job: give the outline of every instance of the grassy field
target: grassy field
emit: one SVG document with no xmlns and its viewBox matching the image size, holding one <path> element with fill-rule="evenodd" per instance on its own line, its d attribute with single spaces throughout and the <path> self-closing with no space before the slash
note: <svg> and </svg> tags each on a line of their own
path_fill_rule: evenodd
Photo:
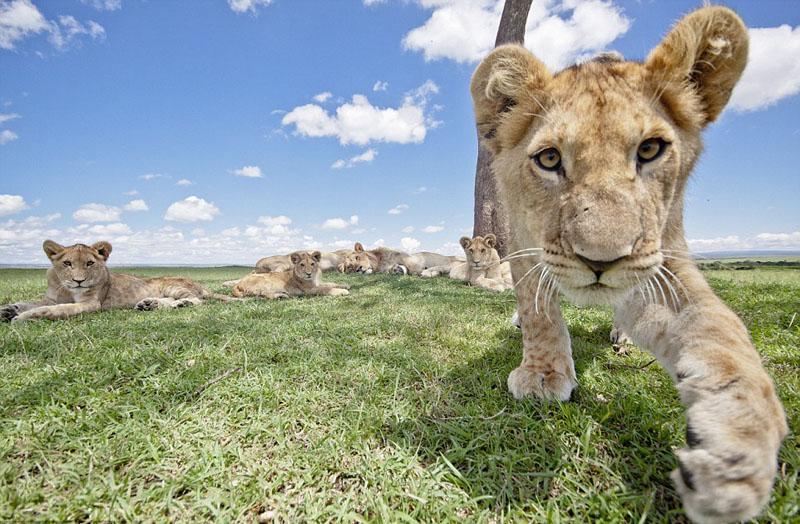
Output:
<svg viewBox="0 0 800 524">
<path fill-rule="evenodd" d="M 580 384 L 570 403 L 515 402 L 506 391 L 506 376 L 520 362 L 521 336 L 507 321 L 515 308 L 512 293 L 491 294 L 444 279 L 333 276 L 352 285 L 352 296 L 272 302 L 210 303 L 197 308 L 153 312 L 111 311 L 60 321 L 0 326 L 0 521 L 61 520 L 207 521 L 552 522 L 685 522 L 667 474 L 677 465 L 671 450 L 685 443 L 682 411 L 668 376 L 643 352 L 615 355 L 607 339 L 612 322 L 608 310 L 566 307 Z M 800 466 L 800 270 L 760 270 L 710 272 L 711 284 L 748 325 L 787 410 L 792 433 L 780 453 L 780 473 L 764 523 L 800 520 L 798 473 Z M 42 270 L 1 270 L 0 303 L 36 297 L 45 289 Z M 245 269 L 168 269 L 130 270 L 141 275 L 178 274 L 195 278 L 217 291 L 224 280 L 244 274 Z"/>
</svg>

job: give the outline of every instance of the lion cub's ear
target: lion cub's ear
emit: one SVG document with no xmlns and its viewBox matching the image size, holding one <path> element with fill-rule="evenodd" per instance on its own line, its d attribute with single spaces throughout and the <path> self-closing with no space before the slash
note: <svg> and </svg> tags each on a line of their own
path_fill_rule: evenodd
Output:
<svg viewBox="0 0 800 524">
<path fill-rule="evenodd" d="M 360 242 L 356 242 L 354 246 L 354 251 L 357 252 L 363 252 L 364 250 L 362 245 Z"/>
<path fill-rule="evenodd" d="M 294 252 L 289 255 L 290 259 L 293 264 L 297 264 L 300 260 L 301 256 L 299 252 Z"/>
<path fill-rule="evenodd" d="M 65 247 L 51 240 L 46 240 L 43 244 L 43 250 L 50 260 L 52 260 L 57 257 L 60 253 L 64 251 Z"/>
<path fill-rule="evenodd" d="M 496 246 L 496 236 L 493 234 L 487 234 L 484 238 L 485 244 L 491 248 L 495 248 Z"/>
<path fill-rule="evenodd" d="M 467 249 L 469 246 L 472 240 L 470 237 L 464 236 L 462 237 L 461 237 L 459 242 L 462 247 L 462 248 Z"/>
<path fill-rule="evenodd" d="M 312 258 L 314 258 L 318 263 L 321 259 L 321 252 L 319 251 L 313 251 L 315 252 L 311 253 Z"/>
<path fill-rule="evenodd" d="M 479 137 L 486 146 L 495 153 L 502 149 L 502 141 L 498 135 L 498 131 L 513 109 L 525 97 L 536 97 L 545 87 L 552 77 L 544 65 L 522 46 L 513 44 L 498 47 L 484 59 L 473 74 L 470 87 L 473 101 Z"/>
<path fill-rule="evenodd" d="M 91 247 L 97 251 L 104 260 L 108 260 L 112 250 L 112 247 L 110 243 L 106 241 L 101 241 L 93 244 Z"/>
<path fill-rule="evenodd" d="M 748 52 L 748 32 L 742 20 L 730 9 L 718 5 L 699 9 L 689 14 L 679 21 L 664 39 L 648 56 L 645 66 L 653 78 L 655 90 L 670 94 L 665 88 L 671 84 L 680 91 L 686 85 L 699 98 L 701 117 L 699 124 L 703 127 L 717 118 L 727 103 L 746 65 Z M 666 100 L 667 105 L 675 105 L 681 102 Z"/>
</svg>

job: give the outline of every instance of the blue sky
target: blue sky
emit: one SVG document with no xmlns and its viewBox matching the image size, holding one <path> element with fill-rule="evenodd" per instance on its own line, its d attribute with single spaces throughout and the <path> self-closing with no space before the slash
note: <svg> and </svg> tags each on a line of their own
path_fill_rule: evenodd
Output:
<svg viewBox="0 0 800 524">
<path fill-rule="evenodd" d="M 502 4 L 494 0 L 343 1 L 261 0 L 0 0 L 0 263 L 45 263 L 40 244 L 47 236 L 64 243 L 111 240 L 116 263 L 253 263 L 259 256 L 302 248 L 334 249 L 355 242 L 458 253 L 457 238 L 471 231 L 476 140 L 467 83 L 479 59 L 491 48 Z M 751 29 L 751 62 L 730 108 L 706 131 L 706 151 L 689 186 L 686 227 L 693 249 L 800 249 L 800 178 L 796 160 L 800 139 L 800 9 L 795 1 L 723 2 L 738 11 Z M 701 3 L 673 1 L 534 0 L 526 41 L 554 69 L 604 49 L 615 49 L 630 59 L 642 59 L 679 17 Z"/>
</svg>

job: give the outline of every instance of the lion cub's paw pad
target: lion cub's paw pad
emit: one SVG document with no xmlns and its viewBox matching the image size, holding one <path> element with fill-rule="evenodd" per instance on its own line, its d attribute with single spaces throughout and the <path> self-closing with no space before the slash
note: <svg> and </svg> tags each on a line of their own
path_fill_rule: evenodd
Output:
<svg viewBox="0 0 800 524">
<path fill-rule="evenodd" d="M 149 298 L 145 298 L 138 302 L 135 307 L 136 310 L 145 311 L 149 311 L 157 309 L 159 306 L 159 302 L 157 299 Z"/>
</svg>

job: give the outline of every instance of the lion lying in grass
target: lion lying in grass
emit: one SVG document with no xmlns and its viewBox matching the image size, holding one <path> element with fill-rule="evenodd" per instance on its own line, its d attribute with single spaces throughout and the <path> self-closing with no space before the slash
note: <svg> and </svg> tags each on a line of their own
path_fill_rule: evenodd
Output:
<svg viewBox="0 0 800 524">
<path fill-rule="evenodd" d="M 108 272 L 106 262 L 112 250 L 111 244 L 103 241 L 91 245 L 77 244 L 67 247 L 62 246 L 48 239 L 42 246 L 52 265 L 47 272 L 48 289 L 42 301 L 10 304 L 0 307 L 0 321 L 22 321 L 44 318 L 53 320 L 67 318 L 83 313 L 118 308 L 134 308 L 138 310 L 152 310 L 162 308 L 176 308 L 200 304 L 205 297 L 226 301 L 232 299 L 228 296 L 212 293 L 190 279 L 175 277 L 143 278 L 130 275 Z"/>
<path fill-rule="evenodd" d="M 411 275 L 419 275 L 425 270 L 434 266 L 440 266 L 447 265 L 458 260 L 456 257 L 442 255 L 431 252 L 422 252 L 411 254 L 389 248 L 381 247 L 370 250 L 365 250 L 360 242 L 355 242 L 354 250 L 346 255 L 344 260 L 339 266 L 339 272 L 367 274 L 380 273 Z"/>
<path fill-rule="evenodd" d="M 718 523 L 751 519 L 768 502 L 776 470 L 776 456 L 788 429 L 781 403 L 741 320 L 715 295 L 688 254 L 683 225 L 684 189 L 702 148 L 701 131 L 720 115 L 745 67 L 748 50 L 748 31 L 736 13 L 724 7 L 705 7 L 685 16 L 643 62 L 624 61 L 607 55 L 553 74 L 527 50 L 513 44 L 497 48 L 477 67 L 471 85 L 477 124 L 483 145 L 493 152 L 493 170 L 511 222 L 511 252 L 531 254 L 511 261 L 523 338 L 523 361 L 508 376 L 508 388 L 515 398 L 532 397 L 567 400 L 577 384 L 568 331 L 558 304 L 559 291 L 576 303 L 613 305 L 616 325 L 656 356 L 675 382 L 687 416 L 686 446 L 677 451 L 678 468 L 671 475 L 689 518 L 697 522 Z"/>
<path fill-rule="evenodd" d="M 260 273 L 255 273 L 245 276 L 234 285 L 232 293 L 235 297 L 245 297 L 250 296 L 271 299 L 277 299 L 308 295 L 327 295 L 336 296 L 349 294 L 349 286 L 342 284 L 320 282 L 321 271 L 320 264 L 322 256 L 318 250 L 312 253 L 298 252 L 289 255 L 293 265 L 291 269 L 278 272 Z"/>
<path fill-rule="evenodd" d="M 472 238 L 464 236 L 460 240 L 460 244 L 464 250 L 466 257 L 466 261 L 457 260 L 447 265 L 434 266 L 421 272 L 421 277 L 434 277 L 442 275 L 446 275 L 453 279 L 467 281 L 472 285 L 493 291 L 504 291 L 513 289 L 513 284 L 509 262 L 501 262 L 496 247 L 496 238 L 494 234 L 489 234 L 484 237 L 478 236 Z"/>
<path fill-rule="evenodd" d="M 291 255 L 275 255 L 262 258 L 255 265 L 254 273 L 260 273 L 279 272 L 291 269 L 294 265 L 291 260 Z M 322 272 L 337 270 L 339 265 L 343 262 L 346 256 L 352 252 L 349 250 L 339 250 L 332 252 L 321 252 L 321 258 L 319 262 L 319 267 Z"/>
</svg>

